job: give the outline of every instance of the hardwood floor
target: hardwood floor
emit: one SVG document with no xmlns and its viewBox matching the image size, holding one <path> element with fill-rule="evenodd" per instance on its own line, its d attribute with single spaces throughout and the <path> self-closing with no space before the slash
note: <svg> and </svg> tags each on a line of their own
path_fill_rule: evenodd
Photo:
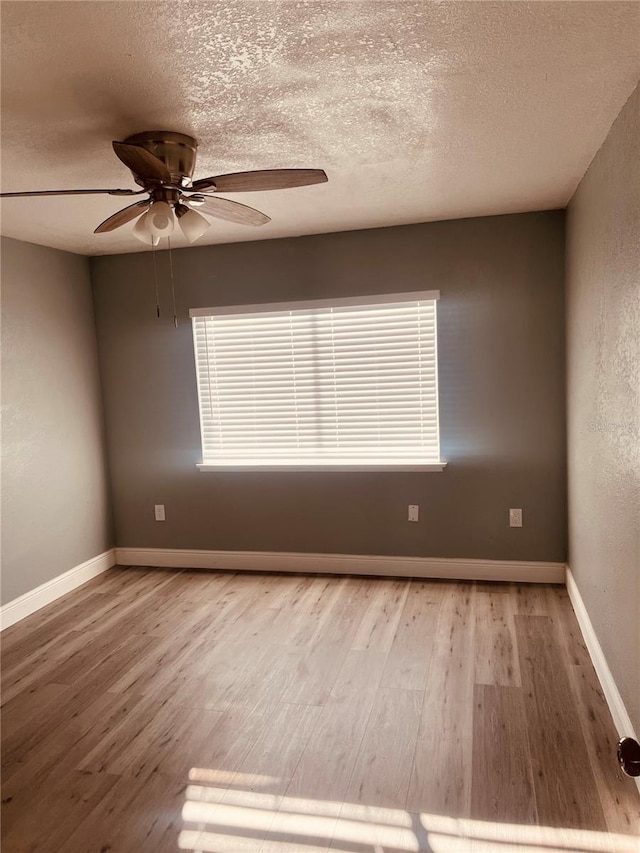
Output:
<svg viewBox="0 0 640 853">
<path fill-rule="evenodd" d="M 615 761 L 616 733 L 563 587 L 340 577 L 245 574 L 115 568 L 2 633 L 2 836 L 4 853 L 119 853 L 123 851 L 205 851 L 247 853 L 311 853 L 335 851 L 462 853 L 639 851 L 640 801 L 634 782 L 620 774 Z"/>
</svg>

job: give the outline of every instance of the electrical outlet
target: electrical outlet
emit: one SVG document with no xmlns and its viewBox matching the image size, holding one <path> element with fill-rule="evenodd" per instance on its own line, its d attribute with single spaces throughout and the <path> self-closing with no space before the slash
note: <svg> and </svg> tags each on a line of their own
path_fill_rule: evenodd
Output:
<svg viewBox="0 0 640 853">
<path fill-rule="evenodd" d="M 419 505 L 408 505 L 408 522 L 419 522 Z"/>
<path fill-rule="evenodd" d="M 513 508 L 509 510 L 509 521 L 510 527 L 522 527 L 523 525 L 522 509 L 517 508 Z"/>
<path fill-rule="evenodd" d="M 166 520 L 165 515 L 165 505 L 154 505 L 155 520 L 159 522 L 162 521 L 162 522 Z"/>
</svg>

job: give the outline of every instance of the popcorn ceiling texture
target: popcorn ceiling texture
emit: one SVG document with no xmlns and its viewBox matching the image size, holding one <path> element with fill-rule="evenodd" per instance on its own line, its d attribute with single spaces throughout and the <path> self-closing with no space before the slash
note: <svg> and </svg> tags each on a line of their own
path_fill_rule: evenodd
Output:
<svg viewBox="0 0 640 853">
<path fill-rule="evenodd" d="M 258 230 L 217 222 L 201 242 L 227 242 L 559 207 L 564 207 L 640 74 L 640 4 L 563 2 L 298 2 L 234 0 L 205 2 L 3 2 L 2 11 L 3 190 L 132 185 L 131 176 L 111 152 L 110 141 L 139 131 L 159 128 L 192 133 L 201 143 L 196 176 L 259 168 L 308 166 L 326 168 L 330 184 L 268 194 L 243 194 L 240 200 L 266 211 L 274 221 Z M 95 225 L 122 206 L 122 199 L 99 197 L 3 201 L 3 234 L 87 254 L 139 251 L 131 226 L 107 235 L 91 235 Z"/>
<path fill-rule="evenodd" d="M 569 481 L 569 563 L 609 665 L 636 730 L 640 734 L 640 176 L 640 85 L 626 104 L 569 205 L 567 223 L 568 464 Z"/>
</svg>

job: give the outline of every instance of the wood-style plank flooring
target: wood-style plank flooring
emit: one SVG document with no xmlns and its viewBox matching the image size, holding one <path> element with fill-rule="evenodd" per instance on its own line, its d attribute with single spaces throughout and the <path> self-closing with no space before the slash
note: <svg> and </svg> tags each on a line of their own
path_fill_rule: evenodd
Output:
<svg viewBox="0 0 640 853">
<path fill-rule="evenodd" d="M 6 631 L 2 635 L 2 850 L 6 853 L 107 853 L 177 851 L 224 853 L 316 853 L 329 850 L 347 853 L 459 853 L 639 851 L 640 801 L 634 782 L 620 774 L 615 761 L 616 732 L 563 587 L 548 586 L 115 568 Z"/>
</svg>

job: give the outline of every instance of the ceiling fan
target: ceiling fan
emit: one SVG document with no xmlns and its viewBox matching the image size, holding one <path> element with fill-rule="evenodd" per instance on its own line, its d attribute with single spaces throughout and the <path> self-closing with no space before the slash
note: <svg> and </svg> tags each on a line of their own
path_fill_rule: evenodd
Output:
<svg viewBox="0 0 640 853">
<path fill-rule="evenodd" d="M 137 201 L 107 218 L 95 229 L 94 233 L 110 232 L 137 218 L 134 235 L 149 245 L 157 245 L 161 237 L 168 237 L 173 233 L 176 219 L 188 242 L 196 242 L 212 224 L 202 214 L 239 224 L 259 226 L 271 220 L 267 215 L 246 205 L 216 196 L 217 193 L 252 192 L 292 188 L 326 182 L 328 178 L 322 169 L 275 169 L 239 172 L 192 180 L 196 160 L 197 140 L 187 135 L 169 131 L 151 131 L 139 133 L 111 144 L 117 156 L 131 171 L 135 181 L 143 189 L 75 189 L 0 193 L 0 197 L 107 194 L 117 196 L 149 195 L 146 199 Z"/>
</svg>

